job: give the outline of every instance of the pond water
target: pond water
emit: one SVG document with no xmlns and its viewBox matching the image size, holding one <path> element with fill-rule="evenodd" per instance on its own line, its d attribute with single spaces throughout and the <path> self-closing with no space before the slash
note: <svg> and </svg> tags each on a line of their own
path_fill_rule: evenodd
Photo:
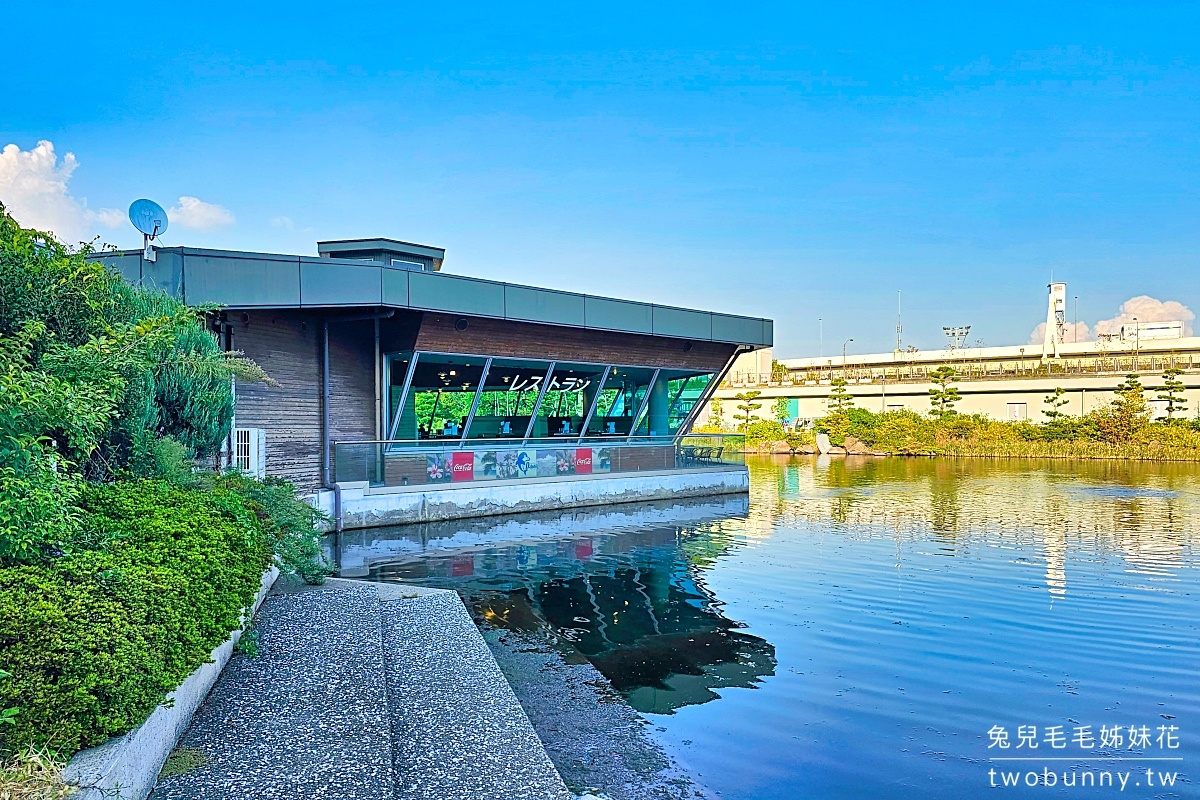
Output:
<svg viewBox="0 0 1200 800">
<path fill-rule="evenodd" d="M 751 497 L 625 507 L 361 535 L 342 549 L 344 573 L 457 588 L 483 625 L 550 632 L 591 661 L 652 724 L 659 740 L 708 787 L 727 800 L 777 798 L 1196 797 L 1200 752 L 1200 466 L 1098 462 L 1038 462 L 932 459 L 761 459 L 751 459 Z"/>
</svg>

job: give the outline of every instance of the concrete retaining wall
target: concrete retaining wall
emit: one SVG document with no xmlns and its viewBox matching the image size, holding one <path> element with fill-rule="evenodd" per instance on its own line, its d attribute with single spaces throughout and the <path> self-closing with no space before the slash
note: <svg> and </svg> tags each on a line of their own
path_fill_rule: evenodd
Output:
<svg viewBox="0 0 1200 800">
<path fill-rule="evenodd" d="M 746 493 L 749 485 L 748 472 L 744 467 L 726 467 L 716 469 L 659 471 L 617 475 L 573 476 L 532 481 L 497 481 L 466 486 L 371 487 L 365 482 L 341 483 L 343 526 L 347 529 L 471 518 L 525 512 L 556 510 L 642 501 Z M 333 514 L 333 492 L 325 491 L 316 496 L 316 504 L 327 514 Z"/>
<path fill-rule="evenodd" d="M 158 707 L 142 725 L 125 735 L 76 754 L 63 771 L 64 782 L 81 788 L 70 796 L 75 800 L 144 800 L 153 789 L 163 765 L 232 655 L 234 647 L 241 637 L 241 630 L 237 630 L 211 653 L 212 661 L 199 667 Z M 262 576 L 262 584 L 251 607 L 244 615 L 244 621 L 251 620 L 279 574 L 278 569 L 273 567 Z"/>
</svg>

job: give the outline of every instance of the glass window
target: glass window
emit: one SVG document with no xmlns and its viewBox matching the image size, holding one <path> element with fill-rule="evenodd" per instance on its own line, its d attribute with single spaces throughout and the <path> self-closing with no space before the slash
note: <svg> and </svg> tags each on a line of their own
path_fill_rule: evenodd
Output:
<svg viewBox="0 0 1200 800">
<path fill-rule="evenodd" d="M 486 359 L 476 356 L 448 356 L 421 352 L 417 361 L 408 402 L 412 404 L 417 439 L 455 439 L 460 438 L 478 387 Z"/>
<path fill-rule="evenodd" d="M 580 437 L 583 424 L 604 375 L 606 367 L 602 366 L 569 363 L 563 362 L 556 365 L 540 406 L 532 435 L 536 438 L 549 437 Z"/>
<path fill-rule="evenodd" d="M 412 394 L 408 395 L 405 411 L 398 421 L 396 418 L 405 380 L 413 357 L 413 352 L 387 355 L 387 365 L 388 387 L 386 398 L 388 412 L 387 417 L 388 421 L 384 435 L 386 439 L 405 440 L 415 440 L 417 436 L 417 424 Z"/>
<path fill-rule="evenodd" d="M 659 377 L 659 382 L 664 383 L 666 404 L 664 410 L 656 393 L 652 392 L 649 410 L 649 427 L 655 430 L 656 435 L 668 434 L 673 435 L 679 432 L 681 426 L 693 409 L 713 378 L 713 373 L 700 373 L 676 370 L 663 370 Z"/>
<path fill-rule="evenodd" d="M 591 421 L 588 428 L 588 436 L 628 437 L 633 431 L 634 418 L 640 407 L 654 370 L 649 368 L 615 366 L 609 368 Z"/>
<path fill-rule="evenodd" d="M 490 439 L 521 438 L 525 436 L 541 386 L 550 362 L 497 358 L 492 360 L 476 412 L 467 435 L 470 439 Z"/>
</svg>

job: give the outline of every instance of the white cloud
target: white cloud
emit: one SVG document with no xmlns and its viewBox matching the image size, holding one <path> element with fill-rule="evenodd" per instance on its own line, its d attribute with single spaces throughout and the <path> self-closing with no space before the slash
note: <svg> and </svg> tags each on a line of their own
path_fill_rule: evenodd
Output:
<svg viewBox="0 0 1200 800">
<path fill-rule="evenodd" d="M 26 152 L 15 144 L 7 144 L 0 153 L 0 200 L 16 220 L 25 226 L 52 232 L 63 242 L 77 242 L 90 238 L 97 226 L 116 227 L 124 223 L 125 215 L 116 209 L 89 210 L 86 199 L 73 197 L 68 190 L 68 184 L 79 163 L 73 154 L 68 152 L 59 160 L 52 142 L 43 140 Z"/>
<path fill-rule="evenodd" d="M 1097 334 L 1119 333 L 1121 326 L 1125 324 L 1132 324 L 1135 318 L 1138 322 L 1160 322 L 1179 321 L 1183 323 L 1185 336 L 1192 336 L 1192 324 L 1196 316 L 1188 307 L 1177 301 L 1161 301 L 1145 295 L 1131 298 L 1123 303 L 1118 314 L 1112 318 L 1097 322 L 1094 329 Z"/>
<path fill-rule="evenodd" d="M 1064 337 L 1067 342 L 1092 340 L 1101 334 L 1119 334 L 1122 325 L 1133 324 L 1135 319 L 1142 323 L 1179 321 L 1183 323 L 1185 336 L 1190 336 L 1194 333 L 1192 324 L 1196 317 L 1192 310 L 1178 301 L 1161 301 L 1145 295 L 1141 295 L 1126 300 L 1121 306 L 1118 314 L 1112 318 L 1099 321 L 1091 328 L 1084 322 L 1074 323 L 1068 322 L 1065 327 Z M 1029 343 L 1033 345 L 1039 345 L 1043 343 L 1046 324 L 1041 322 L 1031 333 Z"/>
<path fill-rule="evenodd" d="M 295 224 L 293 220 L 286 216 L 277 216 L 270 220 L 272 226 L 291 231 L 295 230 Z"/>
<path fill-rule="evenodd" d="M 1088 325 L 1084 322 L 1075 323 L 1069 322 L 1064 325 L 1064 342 L 1087 341 L 1093 337 Z M 1046 323 L 1042 322 L 1030 334 L 1029 345 L 1043 345 Z"/>
<path fill-rule="evenodd" d="M 169 221 L 182 227 L 195 230 L 211 230 L 233 224 L 235 219 L 232 213 L 222 206 L 205 202 L 195 197 L 189 196 L 181 196 L 177 205 L 167 211 Z"/>
</svg>

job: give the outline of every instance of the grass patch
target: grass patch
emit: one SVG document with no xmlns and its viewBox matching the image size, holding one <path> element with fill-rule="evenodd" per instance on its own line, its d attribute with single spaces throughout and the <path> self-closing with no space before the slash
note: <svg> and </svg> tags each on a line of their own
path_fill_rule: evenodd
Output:
<svg viewBox="0 0 1200 800">
<path fill-rule="evenodd" d="M 185 774 L 208 763 L 208 755 L 200 748 L 182 747 L 176 749 L 169 755 L 160 772 L 159 779 Z"/>
<path fill-rule="evenodd" d="M 62 781 L 61 774 L 65 764 L 54 757 L 49 751 L 31 746 L 0 763 L 0 800 L 59 800 L 73 794 L 76 790 Z"/>
</svg>

